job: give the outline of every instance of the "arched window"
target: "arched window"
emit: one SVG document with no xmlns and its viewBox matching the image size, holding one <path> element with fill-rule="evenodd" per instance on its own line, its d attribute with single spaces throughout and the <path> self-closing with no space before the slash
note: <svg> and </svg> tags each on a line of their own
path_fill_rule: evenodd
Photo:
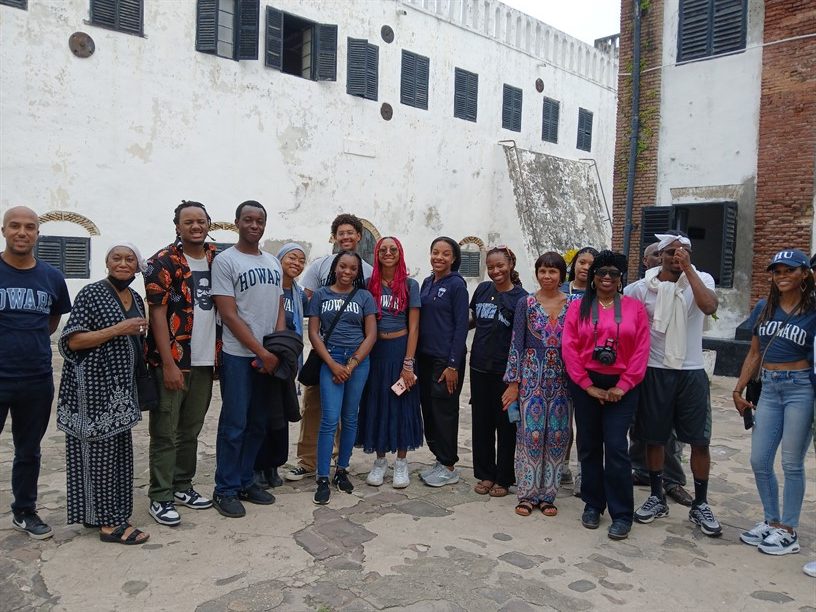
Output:
<svg viewBox="0 0 816 612">
<path fill-rule="evenodd" d="M 362 238 L 358 246 L 357 251 L 363 260 L 373 266 L 374 260 L 374 248 L 381 235 L 375 226 L 368 220 L 360 218 L 363 227 Z M 339 251 L 339 246 L 334 244 L 333 251 L 335 253 Z"/>
<path fill-rule="evenodd" d="M 39 216 L 40 228 L 40 234 L 35 249 L 35 257 L 50 264 L 62 272 L 66 279 L 90 279 L 91 236 L 97 236 L 101 234 L 97 226 L 88 218 L 78 213 L 65 211 L 51 211 Z M 76 236 L 76 225 L 81 226 L 87 232 L 88 236 Z M 43 230 L 43 226 L 51 221 L 57 223 Z"/>
<path fill-rule="evenodd" d="M 461 253 L 462 257 L 459 273 L 466 278 L 474 278 L 481 279 L 483 272 L 482 272 L 484 248 L 484 242 L 476 236 L 468 236 L 460 241 Z"/>
</svg>

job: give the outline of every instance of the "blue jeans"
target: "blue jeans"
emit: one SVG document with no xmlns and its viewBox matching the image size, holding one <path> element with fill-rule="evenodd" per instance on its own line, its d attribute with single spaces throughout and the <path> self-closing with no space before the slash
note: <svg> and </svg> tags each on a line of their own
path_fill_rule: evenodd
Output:
<svg viewBox="0 0 816 612">
<path fill-rule="evenodd" d="M 331 370 L 325 363 L 321 367 L 319 385 L 322 411 L 317 446 L 317 477 L 328 477 L 329 473 L 336 430 L 341 418 L 342 423 L 337 466 L 343 468 L 348 467 L 356 437 L 358 412 L 361 398 L 368 376 L 370 364 L 367 356 L 353 371 L 349 379 L 344 383 L 333 383 Z M 357 348 L 333 346 L 328 346 L 328 350 L 332 358 L 340 364 L 345 364 Z"/>
<path fill-rule="evenodd" d="M 756 411 L 755 424 L 752 435 L 751 463 L 758 491 L 764 510 L 764 519 L 770 523 L 778 523 L 795 528 L 798 524 L 805 491 L 804 461 L 812 435 L 811 430 L 814 414 L 814 390 L 807 370 L 795 371 L 776 371 L 762 370 L 762 390 Z M 781 461 L 784 474 L 783 511 L 780 518 L 778 483 L 774 470 L 774 459 L 781 441 L 782 447 Z"/>
<path fill-rule="evenodd" d="M 220 383 L 222 398 L 222 405 L 218 426 L 216 451 L 215 494 L 222 496 L 235 496 L 241 490 L 249 488 L 254 481 L 253 466 L 264 438 L 269 410 L 268 404 L 270 395 L 271 376 L 257 372 L 251 365 L 254 358 L 235 356 L 222 352 L 222 361 L 220 373 Z"/>
</svg>

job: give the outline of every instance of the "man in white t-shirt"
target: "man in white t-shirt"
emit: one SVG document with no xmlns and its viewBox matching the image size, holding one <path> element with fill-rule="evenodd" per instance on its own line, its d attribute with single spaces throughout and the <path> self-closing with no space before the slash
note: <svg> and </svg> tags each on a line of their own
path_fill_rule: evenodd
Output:
<svg viewBox="0 0 816 612">
<path fill-rule="evenodd" d="M 259 249 L 268 216 L 261 203 L 251 200 L 239 205 L 235 213 L 239 239 L 234 246 L 222 252 L 214 261 L 212 271 L 212 295 L 224 325 L 220 380 L 222 403 L 216 442 L 216 467 L 213 503 L 218 512 L 231 519 L 246 515 L 242 501 L 266 506 L 275 502 L 275 498 L 254 481 L 254 463 L 264 438 L 269 410 L 268 404 L 273 382 L 271 376 L 279 365 L 279 358 L 265 349 L 262 343 L 264 336 L 286 328 L 283 303 L 282 270 L 279 262 L 274 256 Z"/>
<path fill-rule="evenodd" d="M 665 498 L 662 474 L 666 447 L 673 426 L 678 440 L 691 446 L 691 469 L 694 476 L 694 497 L 688 518 L 700 527 L 703 534 L 714 537 L 721 535 L 722 529 L 706 500 L 710 466 L 711 409 L 708 380 L 703 365 L 702 339 L 704 318 L 716 311 L 718 304 L 714 280 L 709 274 L 697 270 L 691 263 L 692 243 L 683 232 L 675 231 L 656 235 L 661 256 L 661 266 L 647 271 L 644 278 L 626 287 L 625 294 L 639 300 L 645 305 L 651 325 L 651 343 L 647 373 L 643 381 L 633 434 L 647 445 L 646 457 L 652 495 L 635 512 L 635 521 L 649 523 L 670 513 Z"/>
<path fill-rule="evenodd" d="M 318 386 L 304 387 L 303 398 L 302 419 L 300 423 L 300 431 L 297 448 L 298 464 L 284 475 L 287 481 L 297 481 L 309 476 L 314 476 L 316 472 L 316 446 L 321 417 L 320 395 Z M 343 213 L 337 216 L 332 223 L 331 232 L 334 242 L 341 250 L 356 251 L 362 238 L 363 225 L 355 215 Z M 308 298 L 319 288 L 327 285 L 327 280 L 335 255 L 331 254 L 316 259 L 310 264 L 300 282 Z M 372 266 L 363 260 L 363 272 L 366 282 L 371 278 Z M 334 455 L 337 455 L 337 441 L 339 434 L 339 427 L 335 439 Z"/>
<path fill-rule="evenodd" d="M 205 242 L 212 222 L 203 204 L 191 201 L 183 201 L 174 211 L 175 242 L 160 250 L 148 260 L 144 276 L 149 313 L 148 358 L 160 381 L 160 404 L 157 410 L 150 412 L 150 460 L 149 513 L 160 524 L 172 526 L 180 524 L 176 503 L 194 509 L 209 509 L 213 503 L 194 489 L 192 483 L 196 472 L 198 439 L 212 396 L 213 374 L 217 352 L 216 339 L 216 312 L 210 295 L 211 267 L 217 248 Z"/>
</svg>

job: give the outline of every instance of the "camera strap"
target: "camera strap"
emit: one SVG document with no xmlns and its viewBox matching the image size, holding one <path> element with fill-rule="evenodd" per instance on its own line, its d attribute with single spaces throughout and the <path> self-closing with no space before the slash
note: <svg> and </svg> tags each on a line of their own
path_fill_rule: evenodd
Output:
<svg viewBox="0 0 816 612">
<path fill-rule="evenodd" d="M 594 330 L 594 338 L 595 346 L 598 346 L 598 333 L 597 329 L 599 318 L 599 311 L 598 300 L 597 297 L 593 299 L 591 306 L 591 318 Z M 619 334 L 619 329 L 622 318 L 622 313 L 620 296 L 616 294 L 614 297 L 614 318 L 616 325 L 616 331 L 615 344 L 617 345 Z"/>
</svg>

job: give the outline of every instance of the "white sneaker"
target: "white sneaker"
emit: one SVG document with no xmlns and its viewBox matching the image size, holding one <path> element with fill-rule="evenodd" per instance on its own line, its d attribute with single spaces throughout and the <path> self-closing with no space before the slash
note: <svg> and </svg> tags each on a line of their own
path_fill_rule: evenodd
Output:
<svg viewBox="0 0 816 612">
<path fill-rule="evenodd" d="M 432 474 L 436 472 L 440 467 L 442 467 L 438 460 L 431 467 L 421 471 L 419 474 L 420 479 L 424 480 Z"/>
<path fill-rule="evenodd" d="M 812 577 L 816 577 L 816 561 L 812 561 L 807 563 L 803 567 L 803 572 L 807 575 Z"/>
<path fill-rule="evenodd" d="M 781 528 L 774 528 L 770 534 L 758 545 L 758 549 L 763 553 L 777 556 L 800 552 L 800 547 L 796 533 L 791 533 L 785 529 Z"/>
<path fill-rule="evenodd" d="M 383 483 L 384 477 L 388 467 L 386 458 L 377 458 L 374 462 L 373 466 L 366 479 L 366 484 L 373 486 L 381 486 Z"/>
<path fill-rule="evenodd" d="M 758 523 L 752 529 L 741 532 L 740 539 L 742 542 L 752 546 L 758 546 L 766 538 L 770 535 L 773 529 L 767 522 L 763 521 Z"/>
<path fill-rule="evenodd" d="M 442 487 L 446 485 L 451 485 L 457 483 L 459 480 L 459 472 L 457 469 L 449 470 L 445 466 L 441 466 L 437 471 L 425 478 L 425 484 L 432 487 Z"/>
<path fill-rule="evenodd" d="M 393 473 L 393 480 L 392 484 L 393 488 L 400 489 L 408 487 L 410 483 L 410 480 L 407 460 L 397 458 L 394 464 Z"/>
</svg>

